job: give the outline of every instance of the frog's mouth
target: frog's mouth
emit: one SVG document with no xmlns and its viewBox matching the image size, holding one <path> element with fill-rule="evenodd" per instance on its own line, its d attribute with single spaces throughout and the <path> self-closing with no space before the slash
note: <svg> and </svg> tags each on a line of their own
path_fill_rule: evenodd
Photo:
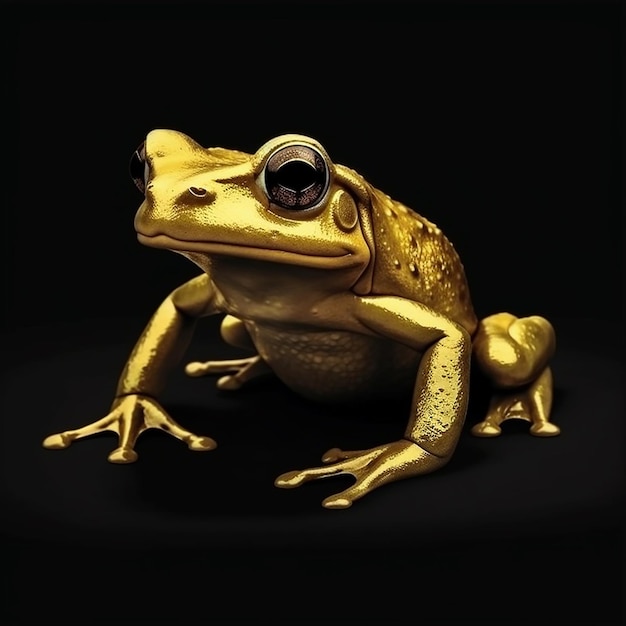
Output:
<svg viewBox="0 0 626 626">
<path fill-rule="evenodd" d="M 238 244 L 194 241 L 182 241 L 163 234 L 151 236 L 145 235 L 138 232 L 137 237 L 139 242 L 150 247 L 160 248 L 183 253 L 187 252 L 205 254 L 209 256 L 219 255 L 242 258 L 323 269 L 332 269 L 354 267 L 362 264 L 355 253 L 345 248 L 339 248 L 336 254 L 312 254 L 268 248 L 263 248 Z"/>
</svg>

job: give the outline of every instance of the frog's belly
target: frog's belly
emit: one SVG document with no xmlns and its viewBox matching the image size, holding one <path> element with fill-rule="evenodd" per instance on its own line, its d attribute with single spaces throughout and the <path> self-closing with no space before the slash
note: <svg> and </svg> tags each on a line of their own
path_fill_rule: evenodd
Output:
<svg viewBox="0 0 626 626">
<path fill-rule="evenodd" d="M 275 373 L 289 388 L 306 397 L 323 401 L 358 401 L 373 395 L 401 390 L 410 390 L 415 380 L 420 354 L 405 346 L 393 342 L 348 332 L 323 332 L 285 331 L 254 325 L 249 332 L 261 356 L 270 366 Z"/>
</svg>

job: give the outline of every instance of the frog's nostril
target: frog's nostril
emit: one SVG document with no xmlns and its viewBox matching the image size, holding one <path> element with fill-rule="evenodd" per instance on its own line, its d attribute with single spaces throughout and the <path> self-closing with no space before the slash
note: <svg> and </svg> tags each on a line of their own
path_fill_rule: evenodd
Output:
<svg viewBox="0 0 626 626">
<path fill-rule="evenodd" d="M 189 187 L 189 191 L 192 195 L 197 197 L 202 198 L 206 197 L 207 193 L 208 193 L 206 189 L 200 187 L 192 186 L 193 187 Z"/>
<path fill-rule="evenodd" d="M 145 193 L 148 174 L 149 173 L 145 153 L 145 140 L 135 151 L 131 157 L 129 165 L 130 176 L 137 187 L 142 193 Z"/>
</svg>

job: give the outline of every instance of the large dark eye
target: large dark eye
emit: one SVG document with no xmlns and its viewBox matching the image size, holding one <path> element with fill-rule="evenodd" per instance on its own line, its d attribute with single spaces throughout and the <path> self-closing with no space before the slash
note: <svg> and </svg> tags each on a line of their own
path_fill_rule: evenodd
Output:
<svg viewBox="0 0 626 626">
<path fill-rule="evenodd" d="M 129 165 L 130 176 L 137 187 L 142 193 L 145 193 L 147 179 L 148 177 L 148 166 L 145 154 L 145 141 L 135 151 L 131 157 Z"/>
<path fill-rule="evenodd" d="M 323 198 L 328 188 L 329 182 L 329 172 L 328 167 L 322 155 L 310 146 L 302 145 L 289 145 L 278 150 L 268 159 L 263 173 L 265 190 L 271 202 L 284 209 L 293 210 L 303 210 L 311 208 L 318 204 Z"/>
</svg>

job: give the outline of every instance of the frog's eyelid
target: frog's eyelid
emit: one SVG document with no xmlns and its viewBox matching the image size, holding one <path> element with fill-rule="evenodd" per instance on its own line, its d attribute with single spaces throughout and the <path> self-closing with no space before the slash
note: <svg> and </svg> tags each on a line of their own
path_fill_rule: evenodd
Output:
<svg viewBox="0 0 626 626">
<path fill-rule="evenodd" d="M 324 203 L 331 185 L 332 169 L 325 155 L 313 146 L 299 142 L 294 142 L 279 146 L 268 155 L 260 172 L 255 181 L 269 200 L 285 210 L 297 212 L 308 212 L 316 209 Z M 266 180 L 269 167 L 278 160 L 278 166 L 270 173 L 277 176 L 279 171 L 287 165 L 298 162 L 308 165 L 319 175 L 322 169 L 318 167 L 320 163 L 323 169 L 323 178 L 321 189 L 315 198 L 315 202 L 307 206 L 287 205 L 281 203 L 279 199 L 274 197 L 268 188 Z M 310 154 L 298 154 L 298 148 L 304 149 Z M 299 191 L 303 192 L 317 183 L 313 182 L 307 187 Z M 298 191 L 284 185 L 284 189 L 292 190 L 298 195 Z M 282 159 L 280 154 L 284 155 Z"/>
<path fill-rule="evenodd" d="M 264 176 L 265 171 L 265 167 L 263 167 L 259 173 L 257 175 L 255 179 L 256 184 L 257 184 L 265 196 L 269 198 L 269 195 L 266 186 Z"/>
<path fill-rule="evenodd" d="M 133 153 L 130 160 L 129 167 L 130 175 L 136 187 L 143 193 L 145 193 L 147 184 L 147 179 L 149 175 L 149 169 L 145 152 L 145 142 L 143 142 Z"/>
</svg>

